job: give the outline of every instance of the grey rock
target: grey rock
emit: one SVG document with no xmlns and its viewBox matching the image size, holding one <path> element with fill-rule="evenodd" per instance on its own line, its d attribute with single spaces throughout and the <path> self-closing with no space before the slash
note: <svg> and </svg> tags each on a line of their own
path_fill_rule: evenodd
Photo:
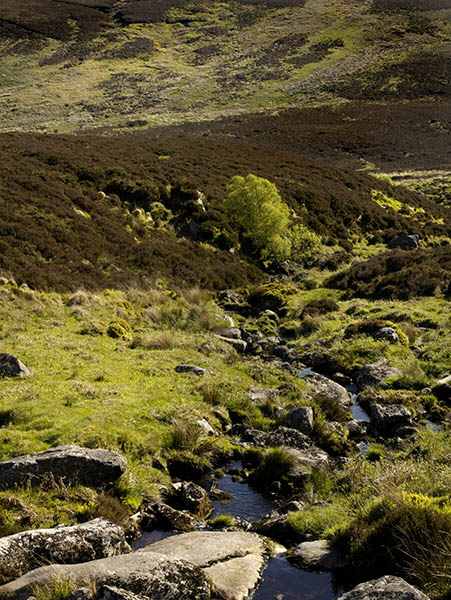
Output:
<svg viewBox="0 0 451 600">
<path fill-rule="evenodd" d="M 284 425 L 289 428 L 295 429 L 308 436 L 310 436 L 313 432 L 314 420 L 314 416 L 313 409 L 309 406 L 301 406 L 289 412 L 286 416 L 284 420 Z"/>
<path fill-rule="evenodd" d="M 316 571 L 328 571 L 346 566 L 346 559 L 329 540 L 317 540 L 304 542 L 298 545 L 289 555 L 290 561 L 300 568 Z"/>
<path fill-rule="evenodd" d="M 432 388 L 432 392 L 439 400 L 443 402 L 449 406 L 451 402 L 451 375 L 448 375 L 439 380 Z"/>
<path fill-rule="evenodd" d="M 266 402 L 271 402 L 276 400 L 280 393 L 277 388 L 263 388 L 252 386 L 247 394 L 253 403 L 257 404 L 262 404 Z"/>
<path fill-rule="evenodd" d="M 231 339 L 240 340 L 241 338 L 241 331 L 239 328 L 235 327 L 231 327 L 218 332 L 219 336 Z"/>
<path fill-rule="evenodd" d="M 347 407 L 352 403 L 350 395 L 344 387 L 330 379 L 313 371 L 310 372 L 305 374 L 303 378 L 309 389 L 309 394 L 315 399 L 320 396 L 320 397 L 328 399 L 332 401 L 338 401 L 342 406 Z"/>
<path fill-rule="evenodd" d="M 86 523 L 70 527 L 58 527 L 50 529 L 40 529 L 27 531 L 4 537 L 0 539 L 0 584 L 6 583 L 43 564 L 56 563 L 63 563 L 74 564 L 125 553 L 132 550 L 125 540 L 125 534 L 123 528 L 103 518 L 99 518 Z"/>
<path fill-rule="evenodd" d="M 198 419 L 196 422 L 201 428 L 205 434 L 210 435 L 215 435 L 215 433 L 216 433 L 214 429 L 208 422 L 205 418 L 201 418 L 203 419 Z"/>
<path fill-rule="evenodd" d="M 279 512 L 283 514 L 286 514 L 290 512 L 296 512 L 302 509 L 304 505 L 301 502 L 292 500 L 287 503 L 280 508 Z"/>
<path fill-rule="evenodd" d="M 232 304 L 241 304 L 244 300 L 244 296 L 238 292 L 234 290 L 224 290 L 219 292 L 218 298 L 221 303 Z"/>
<path fill-rule="evenodd" d="M 239 339 L 225 337 L 222 335 L 216 335 L 215 337 L 221 341 L 226 343 L 230 345 L 239 353 L 244 353 L 246 350 L 248 345 L 246 341 Z"/>
<path fill-rule="evenodd" d="M 284 362 L 289 362 L 293 361 L 296 357 L 296 351 L 293 349 L 285 345 L 278 345 L 270 350 L 270 355 L 279 358 Z"/>
<path fill-rule="evenodd" d="M 287 518 L 289 514 L 275 515 L 272 514 L 265 517 L 261 520 L 252 524 L 250 530 L 269 538 L 285 546 L 290 546 L 298 543 L 305 539 L 303 534 L 289 525 Z"/>
<path fill-rule="evenodd" d="M 198 366 L 192 365 L 179 365 L 175 367 L 175 372 L 180 373 L 186 373 L 193 374 L 197 376 L 203 376 L 211 374 L 209 373 L 211 372 L 206 369 Z"/>
<path fill-rule="evenodd" d="M 388 244 L 389 249 L 399 248 L 403 250 L 413 250 L 419 248 L 419 235 L 412 235 L 400 234 L 400 235 L 391 240 Z"/>
<path fill-rule="evenodd" d="M 213 507 L 209 499 L 206 491 L 200 486 L 192 482 L 181 482 L 173 484 L 173 492 L 168 501 L 174 508 L 182 510 L 187 510 L 191 513 L 201 518 L 209 515 Z"/>
<path fill-rule="evenodd" d="M 311 447 L 312 443 L 309 437 L 295 429 L 281 426 L 279 426 L 276 430 L 261 437 L 259 441 L 265 446 L 273 447 L 284 446 L 301 449 L 305 449 Z"/>
<path fill-rule="evenodd" d="M 106 558 L 76 565 L 52 565 L 33 570 L 12 582 L 0 587 L 0 598 L 7 598 L 11 597 L 15 600 L 26 600 L 38 586 L 48 585 L 57 578 L 62 579 L 70 578 L 78 587 L 95 585 L 97 589 L 107 585 L 126 590 L 153 600 L 210 600 L 211 595 L 209 582 L 201 569 L 182 560 L 153 552 L 134 552 L 129 554 Z"/>
<path fill-rule="evenodd" d="M 167 556 L 171 558 L 175 557 L 183 559 L 201 568 L 211 581 L 214 593 L 221 598 L 229 600 L 244 600 L 257 585 L 260 579 L 261 572 L 266 562 L 266 550 L 262 540 L 259 536 L 248 532 L 195 532 L 161 540 L 141 550 L 142 554 L 150 550 Z"/>
<path fill-rule="evenodd" d="M 287 447 L 283 447 L 284 450 L 294 458 L 295 462 L 294 473 L 304 474 L 306 469 L 316 469 L 327 468 L 330 464 L 329 456 L 326 452 L 315 446 L 310 446 L 309 448 L 301 450 Z"/>
<path fill-rule="evenodd" d="M 349 436 L 352 439 L 359 439 L 363 438 L 367 436 L 369 432 L 370 424 L 366 421 L 359 419 L 355 419 L 348 422 L 346 426 L 348 430 Z"/>
<path fill-rule="evenodd" d="M 378 579 L 365 582 L 358 585 L 350 591 L 341 596 L 336 600 L 429 600 L 429 597 L 399 577 L 391 576 L 385 576 Z"/>
<path fill-rule="evenodd" d="M 191 531 L 195 529 L 196 521 L 188 512 L 176 509 L 163 502 L 156 502 L 151 507 L 149 512 L 149 519 L 147 527 L 149 529 L 153 527 L 164 530 L 168 530 Z"/>
<path fill-rule="evenodd" d="M 103 449 L 90 449 L 69 445 L 65 445 L 27 455 L 20 456 L 0 463 L 0 487 L 11 487 L 17 484 L 23 485 L 28 482 L 32 485 L 39 485 L 47 477 L 52 477 L 56 482 L 61 481 L 67 484 L 78 484 L 90 486 L 101 486 L 116 481 L 125 471 L 127 467 L 127 459 L 116 452 Z"/>
<path fill-rule="evenodd" d="M 374 338 L 377 340 L 384 340 L 390 343 L 395 343 L 399 342 L 399 335 L 395 328 L 391 327 L 383 327 L 374 334 Z"/>
<path fill-rule="evenodd" d="M 370 414 L 371 418 L 371 423 L 382 436 L 386 437 L 394 434 L 395 431 L 402 427 L 410 425 L 412 421 L 411 415 L 407 408 L 402 405 L 393 405 L 383 406 L 376 403 L 371 406 Z"/>
<path fill-rule="evenodd" d="M 336 421 L 329 421 L 324 424 L 323 431 L 323 433 L 328 434 L 333 434 L 339 436 L 340 438 L 344 438 L 345 432 L 344 434 L 344 429 L 342 424 Z"/>
<path fill-rule="evenodd" d="M 12 355 L 8 353 L 2 353 L 0 356 L 0 377 L 13 377 L 17 376 L 22 377 L 31 375 L 31 373 L 28 369 L 19 359 Z"/>
<path fill-rule="evenodd" d="M 356 373 L 356 382 L 359 388 L 373 387 L 388 388 L 387 380 L 391 378 L 402 376 L 402 371 L 389 365 L 387 359 L 382 358 L 375 362 L 364 366 Z"/>
</svg>

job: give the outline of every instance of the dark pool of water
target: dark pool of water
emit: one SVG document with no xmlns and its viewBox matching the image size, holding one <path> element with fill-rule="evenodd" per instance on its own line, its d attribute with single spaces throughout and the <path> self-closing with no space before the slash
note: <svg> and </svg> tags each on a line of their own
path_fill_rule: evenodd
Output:
<svg viewBox="0 0 451 600">
<path fill-rule="evenodd" d="M 230 515 L 250 522 L 255 522 L 261 519 L 276 508 L 275 504 L 270 498 L 266 498 L 244 482 L 234 480 L 231 474 L 227 474 L 217 481 L 217 488 L 233 496 L 230 500 L 225 501 L 217 500 L 213 501 L 213 510 L 210 519 L 222 514 Z M 242 468 L 239 463 L 231 468 Z"/>
<path fill-rule="evenodd" d="M 283 554 L 270 559 L 262 575 L 262 583 L 252 596 L 252 600 L 273 600 L 276 598 L 282 600 L 330 600 L 340 595 L 343 590 L 334 586 L 332 575 L 328 573 L 312 573 L 296 568 L 290 564 Z"/>
</svg>

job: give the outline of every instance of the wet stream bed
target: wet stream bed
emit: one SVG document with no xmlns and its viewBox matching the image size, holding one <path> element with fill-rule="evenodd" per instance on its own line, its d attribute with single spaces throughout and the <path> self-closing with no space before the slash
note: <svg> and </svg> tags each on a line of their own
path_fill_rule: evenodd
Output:
<svg viewBox="0 0 451 600">
<path fill-rule="evenodd" d="M 261 583 L 249 598 L 253 600 L 332 600 L 342 593 L 342 589 L 334 585 L 333 576 L 329 573 L 312 573 L 292 566 L 286 557 L 286 553 L 282 552 L 270 558 L 262 574 Z M 270 498 L 266 497 L 255 490 L 245 481 L 238 480 L 231 473 L 227 473 L 216 481 L 217 489 L 233 496 L 228 501 L 213 500 L 213 511 L 209 518 L 214 518 L 220 515 L 231 515 L 238 521 L 256 522 L 277 508 L 276 503 Z M 159 540 L 180 533 L 155 530 L 144 534 L 134 544 L 135 549 L 141 548 Z M 227 470 L 234 473 L 237 469 L 241 469 L 241 463 L 229 465 Z M 210 479 L 205 485 L 207 492 L 211 487 L 212 483 Z M 202 522 L 200 529 L 205 530 L 209 526 Z"/>
</svg>

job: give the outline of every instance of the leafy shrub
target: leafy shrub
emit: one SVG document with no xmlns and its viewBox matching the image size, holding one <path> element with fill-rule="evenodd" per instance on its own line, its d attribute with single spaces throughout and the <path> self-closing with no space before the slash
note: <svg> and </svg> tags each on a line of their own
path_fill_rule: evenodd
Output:
<svg viewBox="0 0 451 600">
<path fill-rule="evenodd" d="M 296 261 L 306 264 L 312 263 L 321 247 L 321 238 L 311 230 L 304 225 L 300 224 L 294 224 L 288 232 L 288 238 L 291 244 L 290 258 Z"/>
<path fill-rule="evenodd" d="M 283 203 L 276 186 L 268 180 L 250 174 L 245 178 L 238 176 L 234 176 L 227 187 L 228 196 L 225 202 L 225 210 L 230 222 L 240 229 L 246 237 L 250 240 L 262 259 L 274 258 L 278 259 L 288 257 L 291 250 L 291 245 L 287 238 L 289 221 L 289 210 L 287 205 Z"/>
</svg>

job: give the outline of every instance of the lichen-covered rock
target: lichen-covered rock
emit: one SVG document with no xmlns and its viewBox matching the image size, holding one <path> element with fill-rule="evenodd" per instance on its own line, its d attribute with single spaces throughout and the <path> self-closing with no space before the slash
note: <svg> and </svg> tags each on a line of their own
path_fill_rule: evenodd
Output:
<svg viewBox="0 0 451 600">
<path fill-rule="evenodd" d="M 388 436 L 393 435 L 397 429 L 410 425 L 412 422 L 412 418 L 410 413 L 407 408 L 402 405 L 393 405 L 383 406 L 376 403 L 371 406 L 371 423 L 380 434 L 385 437 Z"/>
<path fill-rule="evenodd" d="M 243 353 L 246 351 L 247 347 L 247 342 L 241 339 L 232 338 L 226 337 L 222 335 L 216 335 L 217 339 L 224 342 L 229 344 L 230 345 L 239 353 Z"/>
<path fill-rule="evenodd" d="M 16 357 L 11 354 L 7 353 L 0 353 L 0 377 L 14 377 L 18 376 L 20 377 L 29 376 L 32 374 L 25 365 Z"/>
<path fill-rule="evenodd" d="M 366 421 L 362 419 L 356 419 L 349 421 L 346 425 L 350 439 L 360 440 L 368 435 L 370 430 L 370 424 Z"/>
<path fill-rule="evenodd" d="M 313 409 L 309 406 L 301 406 L 289 412 L 284 419 L 284 423 L 285 427 L 297 430 L 305 435 L 309 436 L 313 433 L 314 417 Z"/>
<path fill-rule="evenodd" d="M 60 527 L 27 531 L 8 536 L 0 539 L 0 584 L 6 583 L 43 564 L 56 563 L 63 563 L 74 564 L 125 553 L 132 550 L 126 542 L 124 530 L 120 526 L 102 518 L 99 518 L 86 523 L 70 527 Z"/>
<path fill-rule="evenodd" d="M 257 535 L 247 532 L 195 532 L 163 539 L 145 548 L 139 552 L 154 551 L 171 557 L 178 557 L 202 568 L 204 572 L 212 582 L 212 586 L 217 597 L 229 600 L 244 600 L 259 582 L 261 573 L 266 561 L 266 549 L 261 538 Z"/>
<path fill-rule="evenodd" d="M 4 488 L 27 484 L 38 485 L 47 477 L 51 477 L 57 482 L 61 481 L 66 484 L 78 484 L 95 487 L 111 483 L 117 480 L 125 471 L 127 467 L 127 459 L 116 452 L 103 449 L 91 449 L 70 445 L 54 447 L 44 451 L 17 457 L 0 463 L 0 488 Z"/>
<path fill-rule="evenodd" d="M 314 399 L 320 396 L 323 398 L 333 401 L 338 401 L 343 407 L 347 407 L 352 403 L 350 395 L 344 387 L 332 380 L 318 373 L 312 371 L 305 374 L 303 378 L 308 387 L 309 393 Z"/>
<path fill-rule="evenodd" d="M 429 600 L 429 597 L 400 578 L 393 576 L 385 576 L 378 579 L 365 582 L 360 584 L 348 592 L 339 597 L 337 600 Z"/>
<path fill-rule="evenodd" d="M 375 387 L 388 388 L 387 380 L 391 378 L 402 376 L 402 371 L 389 365 L 387 359 L 382 358 L 373 363 L 365 365 L 356 373 L 356 382 L 359 388 Z"/>
<path fill-rule="evenodd" d="M 96 595 L 96 600 L 147 600 L 146 596 L 139 595 L 129 591 L 112 586 L 106 585 L 101 588 Z"/>
<path fill-rule="evenodd" d="M 268 447 L 272 447 L 285 446 L 293 448 L 304 449 L 309 448 L 312 444 L 310 438 L 296 429 L 280 426 L 273 432 L 263 435 L 260 439 L 263 444 Z"/>
<path fill-rule="evenodd" d="M 191 531 L 195 529 L 196 519 L 186 511 L 176 509 L 163 502 L 155 502 L 148 511 L 151 516 L 148 522 L 152 524 L 149 528 L 153 528 L 153 527 L 167 531 L 172 530 L 187 531 Z"/>
<path fill-rule="evenodd" d="M 330 459 L 327 453 L 316 446 L 313 445 L 306 449 L 300 449 L 285 447 L 282 448 L 293 457 L 295 464 L 293 468 L 293 473 L 301 473 L 305 472 L 305 469 L 316 469 L 327 468 L 330 463 Z"/>
<path fill-rule="evenodd" d="M 110 586 L 125 590 L 152 600 L 210 600 L 211 588 L 206 576 L 200 568 L 182 560 L 153 552 L 135 552 L 128 554 L 106 558 L 76 565 L 52 565 L 33 570 L 14 581 L 0 587 L 0 598 L 14 598 L 14 600 L 27 600 L 39 586 L 49 585 L 57 579 L 71 579 L 78 587 L 95 587 L 100 590 L 104 586 Z"/>
</svg>

